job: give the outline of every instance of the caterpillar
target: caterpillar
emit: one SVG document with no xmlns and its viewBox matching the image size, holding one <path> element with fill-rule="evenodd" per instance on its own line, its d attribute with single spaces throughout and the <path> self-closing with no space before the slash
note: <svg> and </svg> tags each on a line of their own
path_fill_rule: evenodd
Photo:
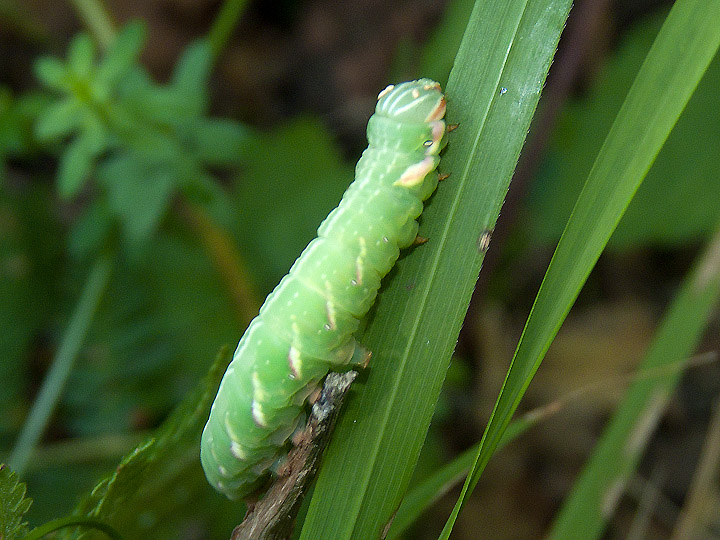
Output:
<svg viewBox="0 0 720 540">
<path fill-rule="evenodd" d="M 361 320 L 373 304 L 382 280 L 398 259 L 400 249 L 410 246 L 417 237 L 419 216 L 424 202 L 437 188 L 439 153 L 445 143 L 445 99 L 439 84 L 427 78 L 388 86 L 379 94 L 375 111 L 367 125 L 368 146 L 357 163 L 355 180 L 345 192 L 340 203 L 320 225 L 317 237 L 310 242 L 286 275 L 267 298 L 240 341 L 223 378 L 202 435 L 201 462 L 209 483 L 232 500 L 243 497 L 262 487 L 272 466 L 281 462 L 287 452 L 288 441 L 303 419 L 305 403 L 329 372 L 350 364 L 360 364 L 370 358 L 353 336 Z"/>
</svg>

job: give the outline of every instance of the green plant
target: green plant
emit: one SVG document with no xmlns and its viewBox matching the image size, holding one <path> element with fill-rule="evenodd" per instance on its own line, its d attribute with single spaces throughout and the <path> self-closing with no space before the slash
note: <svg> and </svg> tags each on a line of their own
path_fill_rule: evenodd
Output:
<svg viewBox="0 0 720 540">
<path fill-rule="evenodd" d="M 132 241 L 142 241 L 152 233 L 167 210 L 173 194 L 180 190 L 192 198 L 208 199 L 217 193 L 213 177 L 206 171 L 210 167 L 228 167 L 239 163 L 250 136 L 248 130 L 235 122 L 205 117 L 208 108 L 207 83 L 212 63 L 209 45 L 201 41 L 190 46 L 179 61 L 169 84 L 165 86 L 155 85 L 137 62 L 144 42 L 144 27 L 138 23 L 131 23 L 120 33 L 98 63 L 94 62 L 97 52 L 90 36 L 81 34 L 72 40 L 66 63 L 54 58 L 43 58 L 36 65 L 37 75 L 47 86 L 60 94 L 58 100 L 41 112 L 36 124 L 37 138 L 49 142 L 70 138 L 61 153 L 58 176 L 58 191 L 63 198 L 75 198 L 94 172 L 102 188 L 107 209 L 120 223 L 125 236 Z"/>
<path fill-rule="evenodd" d="M 212 537 L 225 538 L 241 512 L 214 494 L 203 479 L 197 457 L 200 431 L 228 356 L 222 354 L 199 389 L 191 393 L 211 349 L 237 339 L 256 303 L 242 299 L 252 280 L 265 291 L 283 275 L 323 215 L 335 205 L 352 172 L 324 125 L 307 115 L 258 134 L 233 121 L 208 118 L 208 79 L 245 3 L 228 0 L 208 39 L 187 47 L 168 85 L 155 84 L 138 62 L 144 30 L 134 23 L 115 36 L 108 17 L 88 26 L 105 51 L 98 52 L 88 36 L 73 39 L 66 61 L 42 60 L 36 70 L 50 91 L 31 94 L 3 93 L 0 108 L 0 157 L 7 166 L 0 190 L 0 251 L 4 316 L 0 341 L 8 381 L 21 381 L 39 329 L 61 327 L 71 312 L 97 313 L 80 332 L 53 333 L 52 343 L 77 340 L 66 370 L 68 383 L 54 381 L 57 414 L 79 443 L 55 454 L 34 439 L 23 453 L 35 502 L 50 499 L 31 475 L 45 465 L 28 457 L 55 455 L 59 467 L 94 484 L 99 470 L 113 470 L 59 525 L 102 524 L 126 538 L 176 538 L 196 522 Z M 400 538 L 431 501 L 469 471 L 463 491 L 440 538 L 446 538 L 492 455 L 539 418 L 511 423 L 513 414 L 589 274 L 716 52 L 720 41 L 720 1 L 677 0 L 631 84 L 621 85 L 620 109 L 602 143 L 579 159 L 588 175 L 536 299 L 483 439 L 470 451 L 418 484 L 411 481 L 473 288 L 537 104 L 571 3 L 564 0 L 478 1 L 471 11 L 469 2 L 458 0 L 420 58 L 430 75 L 442 80 L 454 58 L 447 85 L 449 123 L 457 123 L 442 163 L 452 175 L 430 201 L 421 219 L 429 243 L 404 255 L 388 277 L 358 339 L 375 354 L 371 368 L 354 385 L 296 533 L 302 538 Z M 556 538 L 592 538 L 605 527 L 596 495 L 633 473 L 641 448 L 622 464 L 617 457 L 642 419 L 657 418 L 714 310 L 718 294 L 717 241 L 713 241 L 671 306 L 629 394 L 553 530 Z M 58 156 L 57 189 L 65 209 L 77 209 L 68 226 L 60 227 L 51 190 L 41 184 L 32 191 L 16 190 L 15 161 L 40 154 Z M 160 428 L 113 467 L 137 439 L 125 438 L 120 449 L 98 458 L 108 424 L 128 433 L 134 413 L 160 419 L 187 392 L 184 402 Z M 16 477 L 4 473 L 2 499 L 8 538 L 22 537 L 29 504 Z M 2 434 L 8 448 L 23 422 L 28 399 L 15 382 L 0 395 L 9 412 Z M 86 279 L 87 261 L 113 261 L 93 310 L 74 309 L 78 292 L 95 280 Z M 717 211 L 705 211 L 674 240 L 702 236 L 717 219 Z M 650 229 L 629 228 L 619 245 L 647 244 Z M 63 528 L 63 537 L 101 537 L 105 532 L 85 528 Z M 53 247 L 33 245 L 28 239 L 40 237 L 69 251 L 60 264 Z M 651 231 L 665 241 L 672 237 L 672 215 L 663 215 L 664 226 Z M 536 239 L 553 235 L 549 218 L 533 225 Z M 545 192 L 546 205 L 567 198 L 555 188 Z M 222 183 L 214 177 L 218 166 L 231 175 Z M 709 91 L 705 108 L 719 105 Z M 87 458 L 97 469 L 76 463 Z M 563 157 L 555 151 L 548 167 Z M 664 401 L 647 400 L 660 391 Z"/>
</svg>

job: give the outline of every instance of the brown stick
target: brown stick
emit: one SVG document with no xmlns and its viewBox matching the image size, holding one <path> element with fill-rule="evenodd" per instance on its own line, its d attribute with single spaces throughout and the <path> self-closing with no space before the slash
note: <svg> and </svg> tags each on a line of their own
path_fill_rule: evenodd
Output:
<svg viewBox="0 0 720 540">
<path fill-rule="evenodd" d="M 344 373 L 330 373 L 326 378 L 321 395 L 313 405 L 310 417 L 304 430 L 294 440 L 296 445 L 289 453 L 286 464 L 282 468 L 279 475 L 265 495 L 260 501 L 249 509 L 242 523 L 234 529 L 230 540 L 290 540 L 296 518 L 305 490 L 317 471 L 319 459 L 326 444 L 346 393 L 357 374 L 354 370 Z"/>
</svg>

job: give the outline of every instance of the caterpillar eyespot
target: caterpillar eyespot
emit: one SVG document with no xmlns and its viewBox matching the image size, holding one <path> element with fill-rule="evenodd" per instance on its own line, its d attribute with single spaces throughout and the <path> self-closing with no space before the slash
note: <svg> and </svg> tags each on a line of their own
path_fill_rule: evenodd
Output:
<svg viewBox="0 0 720 540">
<path fill-rule="evenodd" d="M 375 112 L 367 124 L 368 145 L 356 167 L 356 177 L 339 204 L 320 225 L 317 236 L 308 246 L 267 299 L 241 339 L 221 383 L 202 436 L 201 461 L 208 481 L 219 491 L 236 500 L 260 488 L 271 468 L 278 465 L 287 453 L 288 441 L 302 421 L 306 401 L 330 370 L 346 365 L 367 363 L 370 354 L 352 338 L 360 321 L 374 303 L 381 280 L 397 261 L 399 250 L 413 244 L 417 237 L 417 219 L 423 209 L 423 203 L 437 188 L 438 177 L 435 173 L 445 141 L 446 125 L 444 120 L 446 101 L 439 84 L 427 78 L 389 86 L 379 94 Z"/>
</svg>

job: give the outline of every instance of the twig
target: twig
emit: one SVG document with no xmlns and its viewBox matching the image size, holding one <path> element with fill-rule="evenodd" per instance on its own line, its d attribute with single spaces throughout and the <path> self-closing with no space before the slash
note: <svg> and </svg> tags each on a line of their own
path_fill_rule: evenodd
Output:
<svg viewBox="0 0 720 540">
<path fill-rule="evenodd" d="M 326 444 L 346 393 L 357 374 L 354 370 L 344 373 L 332 373 L 327 376 L 320 396 L 313 406 L 311 414 L 305 428 L 295 440 L 296 445 L 289 454 L 286 462 L 275 481 L 263 498 L 249 510 L 244 520 L 233 532 L 230 540 L 287 540 L 291 537 L 295 520 L 306 488 L 316 473 L 319 459 Z"/>
</svg>

